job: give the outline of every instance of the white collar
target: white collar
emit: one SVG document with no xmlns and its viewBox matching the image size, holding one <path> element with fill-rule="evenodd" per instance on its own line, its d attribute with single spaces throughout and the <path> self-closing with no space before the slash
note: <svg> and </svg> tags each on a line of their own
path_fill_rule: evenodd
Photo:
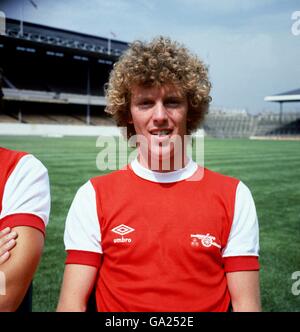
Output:
<svg viewBox="0 0 300 332">
<path fill-rule="evenodd" d="M 162 183 L 171 183 L 176 182 L 187 179 L 193 175 L 196 171 L 198 167 L 197 163 L 190 159 L 185 167 L 175 171 L 167 172 L 161 172 L 153 171 L 141 165 L 136 157 L 131 163 L 131 167 L 134 173 L 138 176 L 142 178 L 153 182 Z"/>
</svg>

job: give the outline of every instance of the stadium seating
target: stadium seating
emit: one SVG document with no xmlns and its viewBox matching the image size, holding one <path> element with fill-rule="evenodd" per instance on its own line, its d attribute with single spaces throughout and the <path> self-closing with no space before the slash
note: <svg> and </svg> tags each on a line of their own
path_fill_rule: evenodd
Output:
<svg viewBox="0 0 300 332">
<path fill-rule="evenodd" d="M 227 110 L 214 110 L 208 114 L 204 123 L 204 130 L 208 136 L 223 138 L 236 138 L 240 137 L 263 136 L 294 135 L 300 135 L 300 112 L 287 112 L 283 114 L 281 120 L 278 113 L 270 112 L 263 113 L 256 115 L 251 115 L 246 112 L 234 110 L 233 111 Z"/>
<path fill-rule="evenodd" d="M 0 113 L 0 123 L 17 123 L 18 121 L 18 119 L 12 116 L 6 114 Z"/>
<path fill-rule="evenodd" d="M 115 125 L 115 123 L 110 117 L 98 116 L 93 115 L 93 116 L 90 117 L 90 125 L 101 126 L 110 126 Z M 77 115 L 76 118 L 80 119 L 83 123 L 86 123 L 86 115 Z"/>
<path fill-rule="evenodd" d="M 253 116 L 249 115 L 243 110 L 212 110 L 207 116 L 204 125 L 205 132 L 209 135 L 222 138 L 229 137 L 233 138 L 236 137 L 248 137 L 254 132 L 254 127 Z"/>
<path fill-rule="evenodd" d="M 56 124 L 60 124 L 77 125 L 85 125 L 85 122 L 71 115 L 57 114 L 51 114 L 53 115 L 49 115 L 49 119 L 50 117 L 53 122 L 54 120 Z"/>
<path fill-rule="evenodd" d="M 264 113 L 260 114 L 257 118 L 257 128 L 255 132 L 256 136 L 267 136 L 290 135 L 300 135 L 300 115 L 298 111 L 298 113 L 294 112 L 295 113 L 283 113 L 281 120 L 279 114 L 275 113 Z"/>
</svg>

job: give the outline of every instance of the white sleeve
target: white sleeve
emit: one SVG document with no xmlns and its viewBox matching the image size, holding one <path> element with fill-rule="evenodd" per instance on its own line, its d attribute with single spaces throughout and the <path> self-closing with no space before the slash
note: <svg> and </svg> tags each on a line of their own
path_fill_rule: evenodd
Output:
<svg viewBox="0 0 300 332">
<path fill-rule="evenodd" d="M 224 248 L 222 257 L 241 256 L 259 256 L 259 231 L 257 215 L 255 206 L 253 198 L 249 189 L 245 184 L 240 181 L 237 188 L 236 195 L 235 204 L 234 217 L 226 247 Z"/>
<path fill-rule="evenodd" d="M 10 215 L 24 213 L 35 215 L 42 219 L 45 225 L 48 223 L 50 210 L 50 190 L 48 172 L 45 166 L 36 158 L 32 155 L 26 155 L 21 158 L 13 171 L 10 175 L 5 185 L 3 194 L 2 205 L 2 210 L 0 215 L 0 219 Z"/>
<path fill-rule="evenodd" d="M 102 253 L 100 226 L 97 213 L 96 200 L 96 195 L 93 187 L 90 181 L 86 182 L 77 192 L 69 210 L 66 221 L 64 237 L 65 249 L 68 250 L 76 250 Z"/>
</svg>

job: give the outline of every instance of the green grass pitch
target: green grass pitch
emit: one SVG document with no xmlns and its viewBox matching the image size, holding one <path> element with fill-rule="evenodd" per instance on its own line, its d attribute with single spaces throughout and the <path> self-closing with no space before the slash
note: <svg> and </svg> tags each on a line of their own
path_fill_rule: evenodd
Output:
<svg viewBox="0 0 300 332">
<path fill-rule="evenodd" d="M 216 171 L 239 178 L 251 189 L 256 205 L 260 226 L 260 241 L 261 287 L 263 311 L 300 311 L 300 296 L 293 295 L 291 289 L 294 281 L 291 277 L 294 271 L 300 271 L 300 141 L 256 141 L 245 139 L 205 139 L 205 166 Z M 52 204 L 50 221 L 47 231 L 46 243 L 42 260 L 34 279 L 33 311 L 54 311 L 56 307 L 63 273 L 65 255 L 63 241 L 63 233 L 66 214 L 77 189 L 91 177 L 102 173 L 96 167 L 96 157 L 100 150 L 96 145 L 96 138 L 78 137 L 53 138 L 5 136 L 0 136 L 0 145 L 9 148 L 31 152 L 42 161 L 48 169 L 51 183 Z"/>
</svg>

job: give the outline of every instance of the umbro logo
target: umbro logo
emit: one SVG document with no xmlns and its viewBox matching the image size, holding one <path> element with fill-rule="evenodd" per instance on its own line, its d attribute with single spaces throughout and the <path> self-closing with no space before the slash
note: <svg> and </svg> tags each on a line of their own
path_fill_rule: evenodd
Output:
<svg viewBox="0 0 300 332">
<path fill-rule="evenodd" d="M 113 232 L 117 234 L 122 236 L 132 232 L 134 231 L 134 229 L 130 227 L 123 224 L 120 225 L 112 229 Z"/>
<path fill-rule="evenodd" d="M 132 239 L 130 238 L 125 238 L 124 235 L 128 234 L 136 230 L 126 225 L 122 224 L 121 224 L 112 229 L 111 231 L 121 236 L 121 238 L 116 238 L 112 241 L 115 243 L 131 243 L 132 241 Z"/>
</svg>

